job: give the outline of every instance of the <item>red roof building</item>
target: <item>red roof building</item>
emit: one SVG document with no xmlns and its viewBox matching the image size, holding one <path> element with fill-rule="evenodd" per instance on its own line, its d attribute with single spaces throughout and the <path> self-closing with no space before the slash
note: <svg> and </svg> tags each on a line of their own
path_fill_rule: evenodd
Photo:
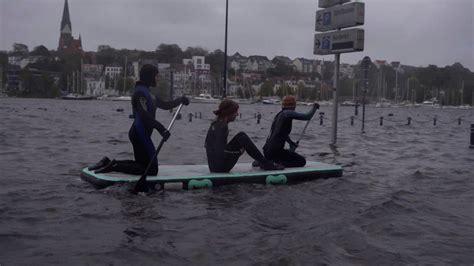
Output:
<svg viewBox="0 0 474 266">
<path fill-rule="evenodd" d="M 60 33 L 59 43 L 58 48 L 58 52 L 69 53 L 82 53 L 82 43 L 81 36 L 79 36 L 79 39 L 75 39 L 72 35 L 72 25 L 70 19 L 68 4 L 68 0 L 65 0 L 63 14 L 61 22 Z"/>
</svg>

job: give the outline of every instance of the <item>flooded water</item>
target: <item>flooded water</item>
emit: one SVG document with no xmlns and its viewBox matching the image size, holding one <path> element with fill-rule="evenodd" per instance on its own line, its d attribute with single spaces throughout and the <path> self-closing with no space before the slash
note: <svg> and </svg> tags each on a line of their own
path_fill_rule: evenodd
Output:
<svg viewBox="0 0 474 266">
<path fill-rule="evenodd" d="M 49 100 L 2 98 L 0 102 L 0 265 L 88 264 L 131 265 L 236 265 L 271 264 L 279 265 L 350 264 L 457 264 L 472 265 L 474 261 L 474 149 L 469 149 L 470 124 L 474 122 L 473 110 L 428 108 L 367 108 L 366 133 L 361 135 L 361 109 L 352 127 L 349 120 L 354 107 L 340 107 L 337 149 L 330 149 L 332 106 L 322 106 L 321 111 L 326 113 L 321 126 L 316 115 L 298 149 L 307 159 L 341 165 L 344 170 L 344 177 L 280 186 L 243 184 L 193 191 L 170 190 L 145 196 L 129 195 L 126 185 L 97 190 L 79 178 L 79 169 L 106 156 L 118 159 L 132 159 L 133 155 L 128 136 L 131 108 L 129 102 Z M 160 164 L 206 164 L 204 140 L 215 105 L 193 103 L 183 109 L 183 118 L 176 123 L 159 156 Z M 231 135 L 244 130 L 262 148 L 272 119 L 280 107 L 272 105 L 241 105 L 242 118 L 230 125 Z M 159 110 L 158 119 L 167 125 L 171 118 L 170 112 Z M 305 122 L 294 122 L 293 139 L 301 132 Z M 202 118 L 188 122 L 188 114 L 201 112 Z M 257 125 L 254 115 L 257 111 L 263 114 L 262 122 Z M 159 134 L 154 133 L 155 144 L 159 143 Z M 240 161 L 250 162 L 251 158 L 246 155 Z M 298 106 L 297 110 L 304 111 L 310 107 Z M 379 126 L 380 116 L 384 116 L 383 126 Z M 407 116 L 412 118 L 411 125 L 407 125 Z M 433 117 L 437 117 L 437 126 L 433 125 Z"/>
</svg>

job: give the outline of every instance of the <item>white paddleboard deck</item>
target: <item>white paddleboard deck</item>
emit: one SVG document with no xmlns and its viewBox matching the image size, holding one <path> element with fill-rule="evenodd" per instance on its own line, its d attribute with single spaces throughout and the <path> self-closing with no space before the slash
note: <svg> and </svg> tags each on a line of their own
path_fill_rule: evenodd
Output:
<svg viewBox="0 0 474 266">
<path fill-rule="evenodd" d="M 343 172 L 340 166 L 317 162 L 309 161 L 305 167 L 289 168 L 273 171 L 264 171 L 259 168 L 251 166 L 251 163 L 237 163 L 230 173 L 210 173 L 207 165 L 160 165 L 158 176 L 147 176 L 147 182 L 160 184 L 173 183 L 182 183 L 184 189 L 189 189 L 218 186 L 227 184 L 246 183 L 283 184 L 293 182 L 298 182 L 321 178 L 341 177 Z M 81 170 L 81 178 L 97 187 L 106 187 L 118 183 L 130 183 L 138 181 L 140 176 L 114 172 L 98 174 L 88 170 L 88 167 Z"/>
</svg>

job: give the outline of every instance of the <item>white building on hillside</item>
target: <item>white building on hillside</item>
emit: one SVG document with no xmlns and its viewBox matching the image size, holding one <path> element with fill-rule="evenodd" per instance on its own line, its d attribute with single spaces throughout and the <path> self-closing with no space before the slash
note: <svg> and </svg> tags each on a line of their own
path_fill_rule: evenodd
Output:
<svg viewBox="0 0 474 266">
<path fill-rule="evenodd" d="M 313 60 L 302 58 L 297 58 L 293 60 L 293 64 L 299 72 L 304 73 L 311 73 L 316 71 L 315 65 L 316 67 L 315 61 Z"/>
<path fill-rule="evenodd" d="M 114 77 L 116 77 L 122 74 L 122 71 L 123 67 L 119 66 L 106 66 L 105 69 L 105 75 L 111 78 Z"/>
</svg>

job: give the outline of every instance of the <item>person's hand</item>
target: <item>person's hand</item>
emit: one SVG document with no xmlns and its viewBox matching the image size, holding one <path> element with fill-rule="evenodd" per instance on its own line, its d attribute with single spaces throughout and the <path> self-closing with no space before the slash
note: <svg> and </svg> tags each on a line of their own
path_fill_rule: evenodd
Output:
<svg viewBox="0 0 474 266">
<path fill-rule="evenodd" d="M 316 102 L 312 104 L 314 105 L 313 106 L 316 110 L 319 109 L 320 105 Z"/>
<path fill-rule="evenodd" d="M 165 131 L 161 132 L 161 135 L 164 141 L 166 142 L 169 138 L 171 135 L 169 131 L 167 130 L 163 130 Z"/>
<path fill-rule="evenodd" d="M 298 143 L 290 143 L 289 146 L 290 151 L 294 152 L 298 146 Z"/>
<path fill-rule="evenodd" d="M 182 96 L 181 98 L 180 96 L 180 100 L 182 104 L 187 106 L 188 104 L 189 106 L 189 102 L 190 103 L 188 98 L 186 96 Z"/>
</svg>

